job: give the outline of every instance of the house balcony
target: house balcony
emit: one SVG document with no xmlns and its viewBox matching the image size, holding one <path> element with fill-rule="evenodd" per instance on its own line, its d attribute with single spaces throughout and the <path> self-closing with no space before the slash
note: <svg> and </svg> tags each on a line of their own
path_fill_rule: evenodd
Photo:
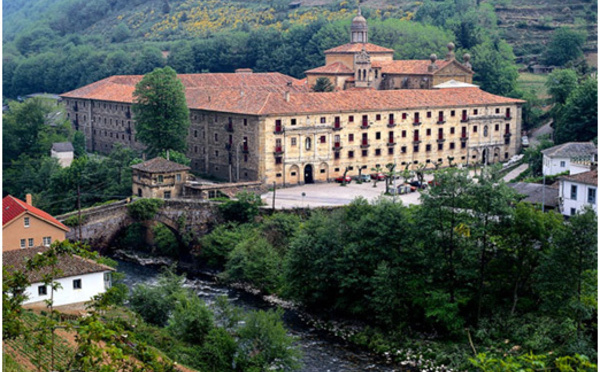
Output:
<svg viewBox="0 0 600 372">
<path fill-rule="evenodd" d="M 277 127 L 276 125 L 274 132 L 274 134 L 282 134 L 283 132 L 283 127 Z"/>
<path fill-rule="evenodd" d="M 367 129 L 371 126 L 368 124 L 367 124 L 363 123 L 360 127 L 360 129 Z"/>
<path fill-rule="evenodd" d="M 422 122 L 420 121 L 414 121 L 413 124 L 413 126 L 418 126 L 422 124 Z"/>
<path fill-rule="evenodd" d="M 340 131 L 342 128 L 340 124 L 341 123 L 335 123 L 332 129 L 335 131 Z"/>
<path fill-rule="evenodd" d="M 396 145 L 396 142 L 392 141 L 388 141 L 387 145 L 388 147 L 392 147 Z"/>
<path fill-rule="evenodd" d="M 342 148 L 341 143 L 337 142 L 335 143 L 334 144 L 334 145 L 332 149 L 334 150 L 332 151 L 340 151 Z"/>
<path fill-rule="evenodd" d="M 360 147 L 364 149 L 369 147 L 370 146 L 368 142 L 369 141 L 363 141 L 362 140 L 361 145 Z"/>
<path fill-rule="evenodd" d="M 392 128 L 396 126 L 396 123 L 393 121 L 389 121 L 391 122 L 388 122 L 387 126 L 388 128 Z"/>
<path fill-rule="evenodd" d="M 465 142 L 467 141 L 469 137 L 467 136 L 461 136 L 460 139 L 461 142 Z"/>
<path fill-rule="evenodd" d="M 276 146 L 273 153 L 274 153 L 275 156 L 279 156 L 283 154 L 283 150 L 282 146 Z"/>
<path fill-rule="evenodd" d="M 446 121 L 444 120 L 439 120 L 438 119 L 437 124 L 441 125 L 446 123 Z"/>
<path fill-rule="evenodd" d="M 422 141 L 418 138 L 414 138 L 413 141 L 413 145 L 417 145 L 421 143 Z"/>
<path fill-rule="evenodd" d="M 445 139 L 443 138 L 438 138 L 437 141 L 437 143 L 444 143 L 445 141 Z"/>
</svg>

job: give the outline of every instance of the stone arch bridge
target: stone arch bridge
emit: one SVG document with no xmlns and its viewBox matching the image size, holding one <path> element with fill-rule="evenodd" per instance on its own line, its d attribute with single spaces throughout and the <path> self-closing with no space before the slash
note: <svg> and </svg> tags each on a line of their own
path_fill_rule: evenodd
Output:
<svg viewBox="0 0 600 372">
<path fill-rule="evenodd" d="M 103 251 L 109 248 L 112 241 L 116 238 L 120 231 L 136 221 L 128 213 L 128 205 L 135 201 L 127 199 L 109 204 L 85 209 L 81 211 L 82 220 L 81 229 L 77 226 L 73 226 L 65 237 L 70 240 L 80 240 L 88 243 L 93 250 Z M 216 224 L 218 216 L 217 209 L 218 204 L 210 201 L 193 199 L 163 199 L 164 203 L 155 216 L 153 220 L 162 223 L 174 232 L 180 239 L 183 234 L 189 234 L 193 237 L 201 236 L 209 232 L 212 226 Z M 71 217 L 77 217 L 78 211 L 56 216 L 59 221 L 64 222 Z M 81 230 L 81 238 L 79 235 Z"/>
</svg>

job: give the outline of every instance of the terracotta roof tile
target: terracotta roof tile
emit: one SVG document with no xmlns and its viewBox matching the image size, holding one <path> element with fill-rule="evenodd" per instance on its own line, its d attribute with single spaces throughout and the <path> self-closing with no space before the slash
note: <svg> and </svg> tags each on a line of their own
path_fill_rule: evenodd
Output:
<svg viewBox="0 0 600 372">
<path fill-rule="evenodd" d="M 165 159 L 161 157 L 157 157 L 150 160 L 140 163 L 131 166 L 131 168 L 151 173 L 159 173 L 170 172 L 185 171 L 190 170 L 190 167 Z"/>
<path fill-rule="evenodd" d="M 306 75 L 311 73 L 316 74 L 354 74 L 354 71 L 342 63 L 340 62 L 336 62 L 325 66 L 321 66 L 310 70 L 305 71 Z"/>
<path fill-rule="evenodd" d="M 365 51 L 369 53 L 392 53 L 395 51 L 392 49 L 390 49 L 373 44 L 369 43 L 347 43 L 327 50 L 324 52 L 325 54 L 334 53 L 354 53 L 361 52 L 364 46 Z"/>
<path fill-rule="evenodd" d="M 108 271 L 115 271 L 111 267 L 97 263 L 91 260 L 75 255 L 71 256 L 65 255 L 59 259 L 57 266 L 63 273 L 56 278 L 63 278 L 82 275 L 92 273 Z M 30 248 L 8 251 L 2 253 L 3 265 L 9 272 L 13 272 L 17 270 L 25 272 L 27 259 L 31 259 L 32 257 L 49 249 L 48 247 L 35 247 Z M 45 267 L 38 271 L 28 272 L 28 278 L 31 283 L 38 283 L 42 281 L 43 276 L 50 273 L 50 267 Z"/>
<path fill-rule="evenodd" d="M 381 68 L 381 74 L 404 74 L 427 75 L 432 75 L 435 71 L 432 72 L 428 71 L 428 67 L 432 64 L 430 60 L 396 60 L 392 61 L 373 61 L 372 67 L 377 68 Z M 447 66 L 452 61 L 439 60 L 435 62 L 438 67 L 437 71 Z"/>
<path fill-rule="evenodd" d="M 23 213 L 27 212 L 62 229 L 69 232 L 69 228 L 57 220 L 49 214 L 33 206 L 29 205 L 25 202 L 10 195 L 8 195 L 3 199 L 2 214 L 3 226 L 12 221 Z"/>
<path fill-rule="evenodd" d="M 568 181 L 597 186 L 598 184 L 598 169 L 593 169 L 595 170 L 590 171 L 569 176 L 563 176 L 559 178 L 562 180 L 568 180 Z"/>
<path fill-rule="evenodd" d="M 186 89 L 186 96 L 189 90 L 198 89 L 221 89 L 247 91 L 254 90 L 277 91 L 281 92 L 288 90 L 299 92 L 308 91 L 308 87 L 295 78 L 279 73 L 207 73 L 205 74 L 177 74 Z M 135 86 L 143 77 L 142 75 L 115 75 L 63 94 L 62 98 L 79 98 L 118 102 L 132 103 Z"/>
</svg>

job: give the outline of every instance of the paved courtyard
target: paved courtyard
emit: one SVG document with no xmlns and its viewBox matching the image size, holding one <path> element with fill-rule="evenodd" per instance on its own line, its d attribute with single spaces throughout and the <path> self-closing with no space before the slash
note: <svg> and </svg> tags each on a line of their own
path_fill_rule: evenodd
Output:
<svg viewBox="0 0 600 372">
<path fill-rule="evenodd" d="M 361 196 L 370 201 L 383 197 L 393 199 L 393 196 L 384 196 L 385 188 L 385 182 L 377 182 L 377 187 L 373 187 L 373 182 L 357 184 L 353 181 L 344 187 L 335 182 L 303 185 L 276 190 L 275 209 L 286 209 L 298 207 L 308 207 L 339 206 L 348 204 L 356 198 Z M 407 194 L 395 196 L 396 201 L 402 201 L 404 205 L 419 204 L 420 193 L 417 191 Z M 271 191 L 261 196 L 267 206 L 272 206 L 273 200 L 273 192 Z"/>
</svg>

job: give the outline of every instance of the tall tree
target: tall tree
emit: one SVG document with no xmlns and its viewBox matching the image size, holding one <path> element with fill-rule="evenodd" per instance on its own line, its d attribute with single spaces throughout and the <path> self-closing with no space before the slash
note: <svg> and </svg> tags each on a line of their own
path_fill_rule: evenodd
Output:
<svg viewBox="0 0 600 372">
<path fill-rule="evenodd" d="M 579 58 L 584 54 L 582 49 L 585 42 L 585 35 L 579 32 L 566 28 L 560 28 L 555 31 L 547 49 L 544 59 L 547 65 L 563 66 L 570 61 Z"/>
<path fill-rule="evenodd" d="M 598 107 L 598 94 L 597 79 L 590 77 L 576 88 L 571 94 L 567 100 L 557 119 L 555 133 L 555 142 L 558 144 L 573 141 L 589 141 L 597 139 Z"/>
<path fill-rule="evenodd" d="M 334 90 L 334 87 L 329 78 L 325 77 L 321 77 L 317 79 L 315 85 L 311 89 L 315 92 L 330 92 Z"/>
<path fill-rule="evenodd" d="M 147 146 L 147 150 L 152 156 L 162 150 L 173 150 L 185 152 L 186 148 L 186 135 L 190 124 L 189 111 L 186 102 L 184 86 L 173 69 L 169 67 L 155 69 L 144 77 L 136 86 L 134 93 L 134 103 L 132 109 L 134 113 L 136 122 L 136 138 Z"/>
</svg>

